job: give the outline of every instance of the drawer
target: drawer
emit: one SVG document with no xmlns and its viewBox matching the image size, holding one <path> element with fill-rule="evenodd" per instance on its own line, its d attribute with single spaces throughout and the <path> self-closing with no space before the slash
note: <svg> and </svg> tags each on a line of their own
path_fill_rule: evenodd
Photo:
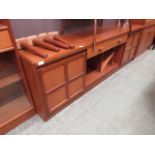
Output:
<svg viewBox="0 0 155 155">
<path fill-rule="evenodd" d="M 64 87 L 61 87 L 52 92 L 48 94 L 47 99 L 48 109 L 51 113 L 52 112 L 56 110 L 66 103 L 67 101 L 67 99 L 66 86 L 62 86 Z"/>
<path fill-rule="evenodd" d="M 87 53 L 87 58 L 90 58 L 94 56 L 104 52 L 112 48 L 122 44 L 126 42 L 127 40 L 127 35 L 126 35 L 112 39 L 110 39 L 110 40 L 99 43 L 97 43 L 96 48 L 96 52 L 94 52 L 92 47 L 90 48 L 88 48 Z"/>
<path fill-rule="evenodd" d="M 97 44 L 97 51 L 100 53 L 102 53 L 112 48 L 122 44 L 126 42 L 127 40 L 127 35 L 126 35 L 113 39 L 100 43 Z"/>
<path fill-rule="evenodd" d="M 11 47 L 13 46 L 10 36 L 8 30 L 2 30 L 4 31 L 0 31 L 0 50 Z"/>
<path fill-rule="evenodd" d="M 74 97 L 84 90 L 84 77 L 83 76 L 81 77 L 76 79 L 69 83 L 68 89 L 69 91 L 69 98 L 73 98 Z"/>
</svg>

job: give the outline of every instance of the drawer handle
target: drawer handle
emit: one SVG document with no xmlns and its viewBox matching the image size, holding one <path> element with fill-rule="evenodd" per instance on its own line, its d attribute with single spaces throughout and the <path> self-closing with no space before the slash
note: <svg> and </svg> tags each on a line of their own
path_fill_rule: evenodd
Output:
<svg viewBox="0 0 155 155">
<path fill-rule="evenodd" d="M 118 40 L 118 44 L 119 44 L 123 41 L 122 40 L 123 39 Z"/>
<path fill-rule="evenodd" d="M 102 49 L 100 48 L 97 50 L 100 52 L 102 52 Z"/>
</svg>

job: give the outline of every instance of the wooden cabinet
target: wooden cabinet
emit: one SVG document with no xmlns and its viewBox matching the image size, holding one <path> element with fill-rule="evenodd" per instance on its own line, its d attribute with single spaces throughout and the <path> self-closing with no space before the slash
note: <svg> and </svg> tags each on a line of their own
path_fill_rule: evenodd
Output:
<svg viewBox="0 0 155 155">
<path fill-rule="evenodd" d="M 29 85 L 30 85 L 38 113 L 46 120 L 54 113 L 61 108 L 66 105 L 72 99 L 78 95 L 84 90 L 85 86 L 85 80 L 86 60 L 86 51 L 82 52 L 63 59 L 57 61 L 42 67 L 38 69 L 33 67 L 30 63 L 23 59 L 23 62 L 25 70 L 28 76 Z M 34 85 L 34 81 L 37 86 L 38 91 L 33 89 L 35 89 Z M 30 66 L 33 68 L 33 75 L 31 75 Z"/>
<path fill-rule="evenodd" d="M 145 50 L 146 49 L 150 47 L 153 41 L 155 34 L 155 27 L 152 27 L 148 29 L 147 32 L 147 38 L 145 46 Z"/>
<path fill-rule="evenodd" d="M 73 49 L 68 49 L 68 50 L 61 48 L 59 52 L 55 52 L 44 49 L 42 49 L 48 56 L 47 58 L 43 58 L 36 55 L 29 51 L 24 49 L 20 49 L 19 55 L 25 76 L 32 95 L 36 110 L 41 117 L 45 120 L 49 119 L 53 115 L 57 112 L 62 109 L 77 97 L 84 93 L 102 80 L 106 78 L 119 69 L 123 65 L 134 59 L 137 53 L 139 54 L 150 46 L 154 35 L 154 29 L 152 25 L 150 25 L 147 28 L 138 23 L 137 25 L 134 25 L 130 31 L 128 26 L 122 27 L 118 27 L 104 28 L 99 32 L 94 35 L 94 41 L 92 32 L 84 32 L 63 36 L 67 41 L 73 43 L 76 47 Z M 95 43 L 93 48 L 93 43 Z"/>
<path fill-rule="evenodd" d="M 142 33 L 139 45 L 137 51 L 136 56 L 137 54 L 137 56 L 145 51 L 151 46 L 154 36 L 155 32 L 154 34 L 155 27 L 153 25 L 152 27 L 146 28 L 142 31 Z"/>
<path fill-rule="evenodd" d="M 141 33 L 139 32 L 135 32 L 133 33 L 130 35 L 129 35 L 125 48 L 122 59 L 122 65 L 125 64 L 130 61 L 134 59 L 136 52 L 136 50 L 138 46 L 140 38 Z"/>
</svg>

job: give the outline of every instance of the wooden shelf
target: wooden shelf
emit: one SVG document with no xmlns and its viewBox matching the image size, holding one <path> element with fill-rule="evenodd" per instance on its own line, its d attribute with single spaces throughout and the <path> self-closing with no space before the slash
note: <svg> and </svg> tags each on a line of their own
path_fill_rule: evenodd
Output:
<svg viewBox="0 0 155 155">
<path fill-rule="evenodd" d="M 7 26 L 0 24 L 0 30 L 4 30 L 8 29 L 8 26 Z"/>
<path fill-rule="evenodd" d="M 20 96 L 22 97 L 19 97 L 5 105 L 0 108 L 0 134 L 1 132 L 1 128 L 6 125 L 15 120 L 19 118 L 17 117 L 19 117 L 32 110 L 33 108 L 34 107 L 30 104 L 25 96 Z"/>
<path fill-rule="evenodd" d="M 0 52 L 1 53 L 12 51 L 16 48 L 12 47 L 8 47 L 10 48 L 1 49 Z"/>
<path fill-rule="evenodd" d="M 88 71 L 90 72 L 86 75 L 86 86 L 90 86 L 92 84 L 96 81 L 104 76 L 105 76 L 118 68 L 119 66 L 119 65 L 115 63 L 112 65 L 110 65 L 105 68 L 103 72 L 100 72 L 96 70 L 90 71 L 92 72 Z"/>
<path fill-rule="evenodd" d="M 18 74 L 14 74 L 10 75 L 1 79 L 0 80 L 0 89 L 1 89 L 8 86 L 21 80 L 21 79 Z"/>
</svg>

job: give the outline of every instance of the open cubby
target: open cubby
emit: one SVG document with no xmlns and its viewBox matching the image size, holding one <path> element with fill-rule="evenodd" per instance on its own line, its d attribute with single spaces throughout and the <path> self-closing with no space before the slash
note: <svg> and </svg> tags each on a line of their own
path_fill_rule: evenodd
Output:
<svg viewBox="0 0 155 155">
<path fill-rule="evenodd" d="M 92 58 L 87 60 L 86 71 L 87 71 L 86 78 L 86 86 L 88 86 L 92 84 L 97 80 L 109 74 L 119 68 L 120 62 L 120 57 L 123 50 L 123 45 L 116 47 L 109 50 L 96 56 Z"/>
<path fill-rule="evenodd" d="M 7 77 L 6 78 L 11 75 L 16 73 L 15 57 L 15 56 L 14 52 L 4 52 L 6 53 L 1 53 L 0 56 L 0 82 L 3 78 Z"/>
</svg>

